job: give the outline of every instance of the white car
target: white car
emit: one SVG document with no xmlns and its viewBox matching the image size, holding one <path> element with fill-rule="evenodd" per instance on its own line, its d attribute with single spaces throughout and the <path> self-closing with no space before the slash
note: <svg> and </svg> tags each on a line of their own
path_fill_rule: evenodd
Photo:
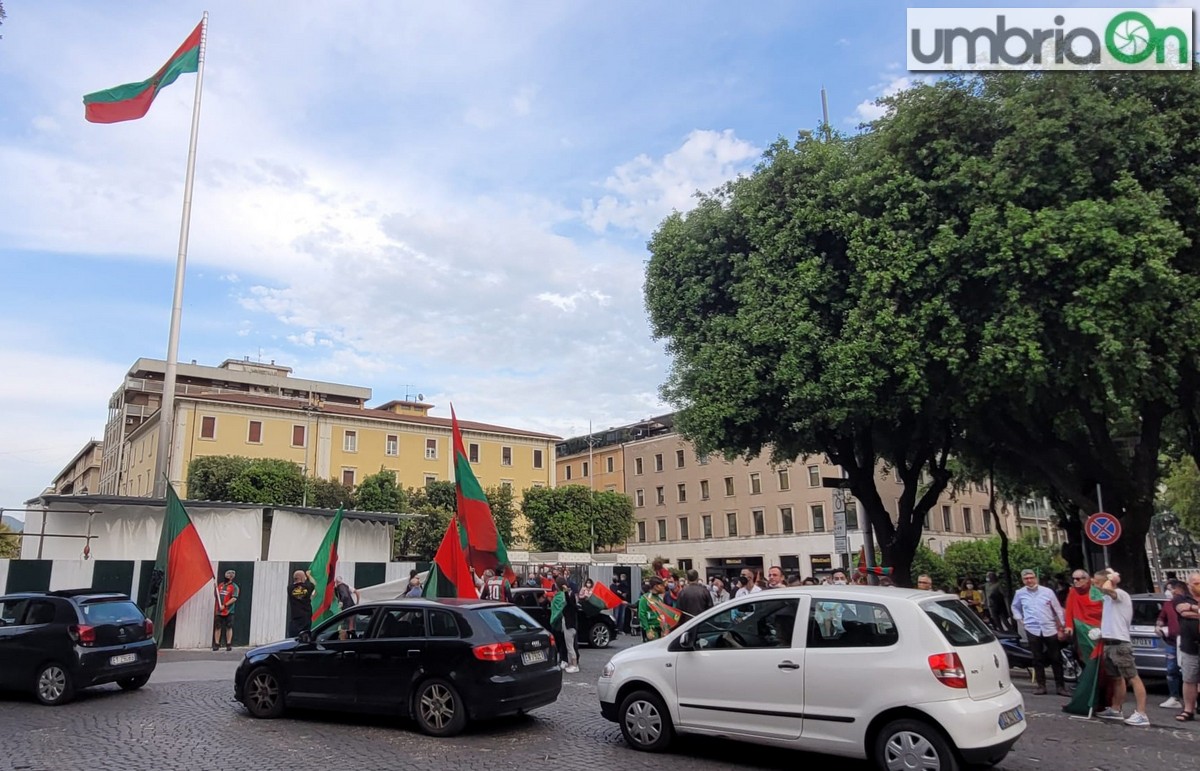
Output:
<svg viewBox="0 0 1200 771">
<path fill-rule="evenodd" d="M 602 715 L 618 723 L 629 746 L 646 751 L 665 750 L 677 732 L 711 735 L 849 757 L 873 759 L 879 768 L 942 771 L 994 765 L 1003 759 L 1027 727 L 1022 696 L 1010 681 L 1007 657 L 989 629 L 956 596 L 905 589 L 852 586 L 821 586 L 769 590 L 718 605 L 658 640 L 621 651 L 610 660 L 597 683 Z"/>
</svg>

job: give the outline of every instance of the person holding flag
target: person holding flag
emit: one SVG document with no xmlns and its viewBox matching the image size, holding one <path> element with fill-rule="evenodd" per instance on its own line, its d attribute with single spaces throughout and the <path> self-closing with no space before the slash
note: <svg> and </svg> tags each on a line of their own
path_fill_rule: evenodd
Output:
<svg viewBox="0 0 1200 771">
<path fill-rule="evenodd" d="M 183 605 L 214 578 L 213 570 L 204 546 L 195 527 L 172 486 L 167 482 L 166 509 L 156 559 L 150 581 L 150 588 L 147 614 L 153 622 L 156 643 L 160 645 L 167 625 Z"/>
<path fill-rule="evenodd" d="M 1086 716 L 1092 714 L 1097 704 L 1098 696 L 1102 699 L 1106 691 L 1102 660 L 1102 644 L 1099 639 L 1103 608 L 1103 595 L 1085 570 L 1077 569 L 1072 572 L 1072 587 L 1068 593 L 1065 611 L 1065 632 L 1075 645 L 1077 659 L 1084 667 L 1077 681 L 1073 697 L 1063 708 L 1066 713 Z"/>
<path fill-rule="evenodd" d="M 639 623 L 645 640 L 652 640 L 657 639 L 670 632 L 679 622 L 682 616 L 678 610 L 667 605 L 665 601 L 666 584 L 661 578 L 654 576 L 649 579 L 649 591 L 639 599 L 638 608 Z"/>
<path fill-rule="evenodd" d="M 557 590 L 551 605 L 550 625 L 558 634 L 557 639 L 564 670 L 568 673 L 579 673 L 577 632 L 578 626 L 578 613 L 577 596 L 564 575 L 557 578 Z"/>
</svg>

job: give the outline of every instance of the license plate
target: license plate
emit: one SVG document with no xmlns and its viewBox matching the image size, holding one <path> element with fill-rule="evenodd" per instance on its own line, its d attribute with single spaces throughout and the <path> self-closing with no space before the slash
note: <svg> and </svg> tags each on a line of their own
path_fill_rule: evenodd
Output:
<svg viewBox="0 0 1200 771">
<path fill-rule="evenodd" d="M 1132 638 L 1132 647 L 1145 648 L 1155 648 L 1155 642 L 1153 638 Z"/>
<path fill-rule="evenodd" d="M 545 650 L 539 650 L 522 653 L 522 660 L 523 664 L 527 665 L 545 662 L 547 659 L 547 654 Z"/>
<path fill-rule="evenodd" d="M 128 653 L 130 654 L 125 654 L 114 656 L 110 658 L 110 665 L 114 666 L 127 664 L 135 662 L 138 658 L 138 654 L 134 653 Z"/>
<path fill-rule="evenodd" d="M 1002 731 L 1022 722 L 1024 717 L 1020 708 L 1015 708 L 1002 713 L 999 717 L 999 726 Z"/>
</svg>

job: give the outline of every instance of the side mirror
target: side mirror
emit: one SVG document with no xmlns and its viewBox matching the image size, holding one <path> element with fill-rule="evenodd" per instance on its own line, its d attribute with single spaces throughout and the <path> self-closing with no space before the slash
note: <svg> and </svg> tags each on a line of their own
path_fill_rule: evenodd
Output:
<svg viewBox="0 0 1200 771">
<path fill-rule="evenodd" d="M 683 650 L 695 650 L 695 638 L 692 630 L 688 630 L 679 637 L 677 643 L 679 648 Z"/>
<path fill-rule="evenodd" d="M 297 635 L 296 640 L 301 643 L 310 643 L 312 639 L 311 631 L 307 630 L 303 630 Z"/>
</svg>

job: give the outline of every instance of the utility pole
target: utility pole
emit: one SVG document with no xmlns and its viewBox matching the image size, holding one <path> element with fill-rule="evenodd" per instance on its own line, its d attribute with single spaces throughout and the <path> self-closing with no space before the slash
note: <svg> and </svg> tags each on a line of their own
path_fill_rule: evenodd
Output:
<svg viewBox="0 0 1200 771">
<path fill-rule="evenodd" d="M 594 437 L 592 433 L 592 421 L 589 419 L 588 436 L 588 445 L 589 451 L 588 472 L 590 494 L 589 498 L 593 507 L 589 518 L 590 532 L 590 555 L 594 556 L 595 550 L 595 533 L 594 520 L 595 514 L 594 491 L 594 478 L 595 474 L 594 457 Z"/>
<path fill-rule="evenodd" d="M 821 94 L 822 113 L 823 117 L 824 131 L 826 141 L 832 140 L 826 89 L 822 84 L 820 95 Z"/>
</svg>

